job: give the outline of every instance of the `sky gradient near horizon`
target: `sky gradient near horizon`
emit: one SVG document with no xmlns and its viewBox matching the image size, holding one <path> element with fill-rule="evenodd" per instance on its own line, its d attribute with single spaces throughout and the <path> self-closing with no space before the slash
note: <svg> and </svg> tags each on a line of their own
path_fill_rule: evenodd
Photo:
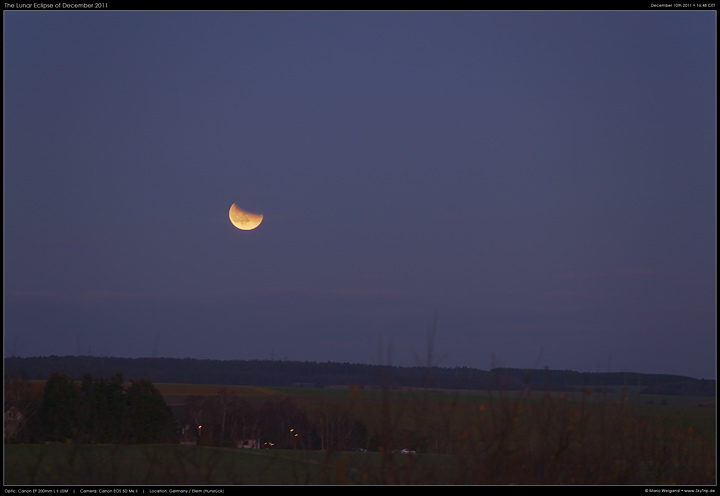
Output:
<svg viewBox="0 0 720 496">
<path fill-rule="evenodd" d="M 6 356 L 75 355 L 192 357 L 218 359 L 278 359 L 424 365 L 455 366 L 540 368 L 682 374 L 700 378 L 716 376 L 716 16 L 711 12 L 6 12 L 4 17 L 4 334 Z M 232 204 L 264 214 L 262 225 L 250 232 L 233 228 L 227 214 Z"/>
</svg>

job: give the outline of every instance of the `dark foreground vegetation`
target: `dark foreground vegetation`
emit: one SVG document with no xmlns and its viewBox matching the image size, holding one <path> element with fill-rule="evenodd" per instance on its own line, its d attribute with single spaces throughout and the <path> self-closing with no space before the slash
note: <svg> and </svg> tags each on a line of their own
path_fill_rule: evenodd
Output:
<svg viewBox="0 0 720 496">
<path fill-rule="evenodd" d="M 108 379 L 94 378 L 88 373 L 76 381 L 61 373 L 53 373 L 48 380 L 41 383 L 33 383 L 21 377 L 5 377 L 5 441 L 39 443 L 73 443 L 80 444 L 113 443 L 120 444 L 177 442 L 175 417 L 162 395 L 151 381 L 143 379 L 125 382 L 119 373 Z"/>
<path fill-rule="evenodd" d="M 5 484 L 61 485 L 292 484 L 507 484 L 715 485 L 716 479 L 716 435 L 713 397 L 650 396 L 632 393 L 627 385 L 616 392 L 589 387 L 573 393 L 554 391 L 550 384 L 542 391 L 393 389 L 363 389 L 355 385 L 333 388 L 295 388 L 153 383 L 147 379 L 124 382 L 118 373 L 107 379 L 86 374 L 78 378 L 54 373 L 47 381 L 37 382 L 18 377 L 6 379 L 6 407 L 10 401 L 23 418 L 5 445 Z"/>
</svg>

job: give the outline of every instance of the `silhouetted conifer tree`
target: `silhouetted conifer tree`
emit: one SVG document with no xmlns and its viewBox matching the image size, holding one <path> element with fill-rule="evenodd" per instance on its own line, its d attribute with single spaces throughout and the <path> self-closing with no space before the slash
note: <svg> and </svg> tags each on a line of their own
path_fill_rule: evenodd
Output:
<svg viewBox="0 0 720 496">
<path fill-rule="evenodd" d="M 41 414 L 43 431 L 47 441 L 56 442 L 63 442 L 74 438 L 75 430 L 77 423 L 77 411 L 78 387 L 65 374 L 53 373 L 45 384 Z"/>
<path fill-rule="evenodd" d="M 128 400 L 129 412 L 128 416 L 130 440 L 139 443 L 154 443 L 165 442 L 175 439 L 175 421 L 171 410 L 160 393 L 150 380 L 138 380 L 132 381 L 126 392 Z"/>
</svg>

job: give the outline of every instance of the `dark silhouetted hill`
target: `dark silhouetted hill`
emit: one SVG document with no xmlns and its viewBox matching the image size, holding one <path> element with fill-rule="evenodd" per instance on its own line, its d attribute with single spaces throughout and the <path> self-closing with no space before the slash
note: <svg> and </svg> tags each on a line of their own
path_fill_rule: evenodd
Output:
<svg viewBox="0 0 720 496">
<path fill-rule="evenodd" d="M 331 362 L 315 362 L 264 360 L 217 360 L 162 358 L 131 358 L 76 356 L 51 356 L 47 357 L 5 357 L 5 375 L 19 373 L 32 380 L 45 380 L 54 372 L 62 372 L 73 378 L 80 379 L 85 372 L 97 377 L 109 377 L 118 372 L 128 379 L 149 379 L 156 383 L 189 383 L 227 385 L 320 387 L 351 384 L 367 388 L 392 387 L 420 387 L 440 389 L 505 390 L 529 390 L 578 391 L 587 388 L 610 387 L 614 389 L 631 386 L 640 393 L 715 396 L 715 381 L 674 375 L 634 373 L 630 372 L 598 373 L 577 372 L 568 370 L 531 370 L 507 368 L 496 368 L 489 371 L 465 367 L 408 367 Z"/>
</svg>

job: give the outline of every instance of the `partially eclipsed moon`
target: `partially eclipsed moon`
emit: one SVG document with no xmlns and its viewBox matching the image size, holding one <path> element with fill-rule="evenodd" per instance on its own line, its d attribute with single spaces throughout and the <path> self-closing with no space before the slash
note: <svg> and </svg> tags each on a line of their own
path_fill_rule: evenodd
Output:
<svg viewBox="0 0 720 496">
<path fill-rule="evenodd" d="M 251 230 L 257 228 L 263 220 L 263 214 L 258 214 L 245 211 L 241 209 L 235 204 L 233 202 L 229 212 L 229 217 L 233 225 L 237 228 L 243 230 Z"/>
</svg>

